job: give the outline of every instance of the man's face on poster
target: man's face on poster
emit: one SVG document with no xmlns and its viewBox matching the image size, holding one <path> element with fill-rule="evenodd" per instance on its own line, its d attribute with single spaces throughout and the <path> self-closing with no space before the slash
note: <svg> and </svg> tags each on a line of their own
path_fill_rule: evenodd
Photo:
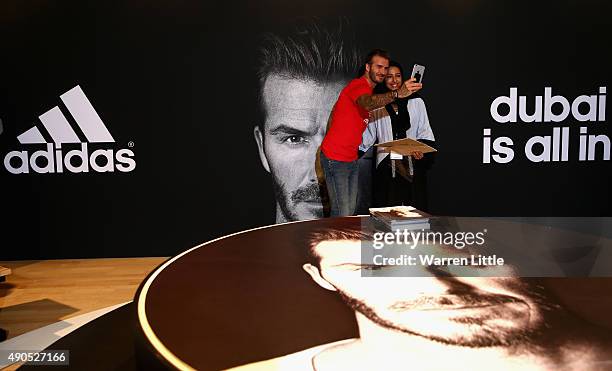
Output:
<svg viewBox="0 0 612 371">
<path fill-rule="evenodd" d="M 340 92 L 347 81 L 340 80 L 321 82 L 308 79 L 293 78 L 277 74 L 270 74 L 265 81 L 262 90 L 262 102 L 265 113 L 265 120 L 263 125 L 255 127 L 254 133 L 263 167 L 272 174 L 277 206 L 277 222 L 312 219 L 323 217 L 323 209 L 319 183 L 315 169 L 317 151 L 324 137 L 329 116 Z"/>
<path fill-rule="evenodd" d="M 320 257 L 320 269 L 308 264 L 303 267 L 324 288 L 337 291 L 351 308 L 379 326 L 447 344 L 472 347 L 507 346 L 523 340 L 542 324 L 542 311 L 547 305 L 546 300 L 532 287 L 516 277 L 456 277 L 432 274 L 425 277 L 361 277 L 362 269 L 398 269 L 394 267 L 381 267 L 361 264 L 361 241 L 324 241 L 315 247 L 316 254 Z"/>
</svg>

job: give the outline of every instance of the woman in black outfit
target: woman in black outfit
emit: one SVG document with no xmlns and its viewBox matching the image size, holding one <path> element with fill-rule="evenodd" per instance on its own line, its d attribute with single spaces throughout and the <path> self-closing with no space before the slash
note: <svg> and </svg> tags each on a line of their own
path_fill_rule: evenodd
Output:
<svg viewBox="0 0 612 371">
<path fill-rule="evenodd" d="M 375 207 L 403 205 L 410 205 L 427 212 L 427 181 L 426 174 L 433 162 L 434 154 L 416 152 L 409 156 L 405 156 L 401 159 L 391 159 L 389 153 L 383 152 L 379 149 L 376 156 L 373 186 L 373 202 Z M 363 136 L 363 140 L 360 150 L 365 152 L 376 142 L 380 143 L 398 139 L 409 138 L 418 140 L 435 148 L 435 139 L 429 123 L 424 101 L 419 95 L 415 94 L 407 98 L 399 99 L 381 109 L 371 112 L 371 120 Z M 390 90 L 397 90 L 403 82 L 403 69 L 399 63 L 391 61 L 387 76 L 384 82 L 375 87 L 374 94 L 384 93 Z"/>
</svg>

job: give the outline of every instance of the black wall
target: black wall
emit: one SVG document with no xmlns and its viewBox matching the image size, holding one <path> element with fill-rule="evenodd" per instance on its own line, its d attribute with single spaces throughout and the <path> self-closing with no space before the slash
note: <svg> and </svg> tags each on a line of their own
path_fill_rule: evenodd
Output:
<svg viewBox="0 0 612 371">
<path fill-rule="evenodd" d="M 299 2 L 97 1 L 7 1 L 0 3 L 1 56 L 0 115 L 3 125 L 0 141 L 1 157 L 12 151 L 44 149 L 44 145 L 20 144 L 15 137 L 35 125 L 42 129 L 38 116 L 57 105 L 68 115 L 58 96 L 79 84 L 117 142 L 92 148 L 132 149 L 137 166 L 133 172 L 70 174 L 12 174 L 0 165 L 1 202 L 0 259 L 19 259 L 172 255 L 201 242 L 236 231 L 274 223 L 274 197 L 269 174 L 262 168 L 252 134 L 256 105 L 256 47 L 259 33 L 291 25 L 295 17 L 316 16 L 324 22 L 340 14 L 350 20 L 365 48 L 384 47 L 406 66 L 418 63 L 427 66 L 422 91 L 440 150 L 430 176 L 430 210 L 433 214 L 472 216 L 611 216 L 611 165 L 599 150 L 594 161 L 578 161 L 579 127 L 587 127 L 590 134 L 611 136 L 608 121 L 579 122 L 571 116 L 559 123 L 496 123 L 488 110 L 494 99 L 517 87 L 533 110 L 534 96 L 543 95 L 545 86 L 571 101 L 579 95 L 597 95 L 601 86 L 610 88 L 610 4 L 603 1 L 462 1 L 399 2 L 384 5 L 373 2 Z M 532 135 L 551 135 L 554 126 L 570 128 L 569 162 L 533 162 L 526 158 L 521 148 Z M 509 136 L 514 142 L 515 157 L 511 163 L 482 163 L 484 128 L 492 129 L 492 137 Z"/>
</svg>

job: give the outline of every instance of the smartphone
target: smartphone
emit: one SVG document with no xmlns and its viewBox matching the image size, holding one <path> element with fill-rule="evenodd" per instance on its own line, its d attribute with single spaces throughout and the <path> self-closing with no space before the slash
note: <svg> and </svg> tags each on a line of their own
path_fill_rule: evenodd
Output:
<svg viewBox="0 0 612 371">
<path fill-rule="evenodd" d="M 420 83 L 422 82 L 423 77 L 425 69 L 425 66 L 415 64 L 412 71 L 411 78 L 413 77 L 415 78 L 415 82 Z"/>
</svg>

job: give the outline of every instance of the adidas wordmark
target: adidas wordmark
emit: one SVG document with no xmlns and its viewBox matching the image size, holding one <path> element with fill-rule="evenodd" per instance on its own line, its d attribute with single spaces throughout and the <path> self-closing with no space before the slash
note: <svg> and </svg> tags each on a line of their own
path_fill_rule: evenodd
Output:
<svg viewBox="0 0 612 371">
<path fill-rule="evenodd" d="M 46 150 L 35 151 L 31 154 L 26 150 L 8 152 L 4 158 L 4 167 L 12 174 L 26 174 L 32 171 L 38 173 L 58 173 L 69 172 L 73 173 L 102 172 L 130 172 L 136 168 L 135 153 L 129 149 L 97 149 L 90 152 L 87 143 L 115 143 L 114 139 L 85 95 L 79 85 L 59 96 L 86 138 L 87 142 L 82 142 L 60 109 L 56 106 L 38 117 L 54 143 L 48 143 L 36 126 L 17 136 L 18 141 L 23 145 L 34 144 L 46 144 Z M 65 154 L 62 150 L 62 144 L 70 144 L 72 148 L 77 142 L 81 148 L 69 150 Z"/>
</svg>

